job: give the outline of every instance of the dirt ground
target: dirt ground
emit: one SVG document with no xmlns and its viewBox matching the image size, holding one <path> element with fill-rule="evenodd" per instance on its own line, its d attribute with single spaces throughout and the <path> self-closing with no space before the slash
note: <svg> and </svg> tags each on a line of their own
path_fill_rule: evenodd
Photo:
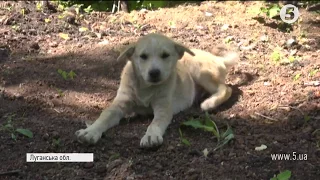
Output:
<svg viewBox="0 0 320 180">
<path fill-rule="evenodd" d="M 155 11 L 135 11 L 129 14 L 119 13 L 98 13 L 71 15 L 61 17 L 62 12 L 37 11 L 35 2 L 18 3 L 2 2 L 0 13 L 0 121 L 2 128 L 10 119 L 13 127 L 28 129 L 33 132 L 33 139 L 17 134 L 16 142 L 4 127 L 0 132 L 0 174 L 0 179 L 86 179 L 255 179 L 269 179 L 280 172 L 289 169 L 292 173 L 292 179 L 317 179 L 320 175 L 320 86 L 306 84 L 320 79 L 320 62 L 319 58 L 320 46 L 320 15 L 300 9 L 299 23 L 295 23 L 289 31 L 281 29 L 276 20 L 258 17 L 255 10 L 263 6 L 263 2 L 230 2 L 205 2 L 200 5 L 183 5 L 173 8 L 165 8 Z M 166 132 L 163 145 L 157 149 L 148 150 L 139 148 L 139 141 L 153 117 L 140 117 L 123 119 L 120 125 L 108 131 L 96 146 L 86 146 L 78 143 L 75 139 L 75 131 L 85 127 L 84 121 L 96 119 L 101 111 L 111 103 L 116 93 L 123 64 L 116 62 L 116 58 L 124 47 L 138 38 L 150 32 L 159 32 L 167 35 L 189 47 L 210 50 L 217 44 L 224 44 L 241 53 L 241 62 L 229 73 L 228 82 L 233 88 L 233 94 L 230 100 L 209 114 L 220 128 L 225 128 L 225 121 L 233 128 L 235 139 L 217 151 L 213 151 L 217 144 L 217 139 L 210 133 L 187 127 L 181 127 L 182 132 L 192 145 L 188 146 L 180 142 L 179 127 L 182 122 L 192 117 L 202 117 L 203 113 L 197 104 L 186 112 L 181 113 L 176 116 Z M 94 163 L 26 163 L 27 152 L 52 152 L 71 153 L 94 152 Z M 307 160 L 271 160 L 271 154 L 307 154 Z M 65 79 L 58 73 L 58 69 L 76 72 L 74 79 Z M 272 59 L 276 47 L 280 47 L 281 57 L 279 63 Z M 264 144 L 268 148 L 257 152 L 255 148 Z M 209 152 L 206 158 L 202 152 L 206 147 Z M 287 42 L 295 36 L 295 43 Z M 58 33 L 68 34 L 68 39 L 63 35 Z M 10 4 L 15 6 L 8 10 Z"/>
</svg>

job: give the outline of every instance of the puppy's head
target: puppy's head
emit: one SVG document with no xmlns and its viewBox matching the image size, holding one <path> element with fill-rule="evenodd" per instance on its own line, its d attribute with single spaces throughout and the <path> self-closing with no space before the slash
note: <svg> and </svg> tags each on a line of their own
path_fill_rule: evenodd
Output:
<svg viewBox="0 0 320 180">
<path fill-rule="evenodd" d="M 194 53 L 190 50 L 182 45 L 177 43 L 165 36 L 158 34 L 150 34 L 145 36 L 138 40 L 136 44 L 129 46 L 118 58 L 119 62 L 120 61 L 127 59 L 132 61 L 137 74 L 139 74 L 147 84 L 159 84 L 166 80 L 170 75 L 175 67 L 178 60 L 181 59 L 185 52 L 186 52 L 194 56 Z"/>
</svg>

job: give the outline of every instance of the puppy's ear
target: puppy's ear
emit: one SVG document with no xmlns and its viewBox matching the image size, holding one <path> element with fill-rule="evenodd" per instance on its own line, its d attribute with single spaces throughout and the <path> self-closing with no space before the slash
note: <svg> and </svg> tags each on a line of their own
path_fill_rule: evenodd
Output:
<svg viewBox="0 0 320 180">
<path fill-rule="evenodd" d="M 191 50 L 184 46 L 180 44 L 176 43 L 174 44 L 176 45 L 174 45 L 177 52 L 178 52 L 179 58 L 183 58 L 182 57 L 184 54 L 186 52 L 193 56 L 195 56 L 195 55 Z"/>
<path fill-rule="evenodd" d="M 119 56 L 117 59 L 117 61 L 120 61 L 131 60 L 131 56 L 132 56 L 135 50 L 135 45 L 131 45 L 125 49 Z"/>
</svg>

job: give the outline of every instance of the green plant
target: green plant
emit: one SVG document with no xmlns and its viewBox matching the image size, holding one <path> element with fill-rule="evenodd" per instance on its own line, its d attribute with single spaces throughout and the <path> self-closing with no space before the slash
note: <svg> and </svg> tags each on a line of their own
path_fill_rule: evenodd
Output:
<svg viewBox="0 0 320 180">
<path fill-rule="evenodd" d="M 275 176 L 269 180 L 289 180 L 291 176 L 291 171 L 287 170 L 282 172 L 281 172 L 276 176 Z"/>
<path fill-rule="evenodd" d="M 270 57 L 272 61 L 279 62 L 280 61 L 282 57 L 281 52 L 280 50 L 276 48 L 276 50 L 275 48 Z"/>
<path fill-rule="evenodd" d="M 16 31 L 19 31 L 20 30 L 20 26 L 16 25 L 12 25 L 11 28 Z"/>
<path fill-rule="evenodd" d="M 71 70 L 69 73 L 61 69 L 58 69 L 58 73 L 62 76 L 64 80 L 72 79 L 73 80 L 75 76 L 77 76 L 75 72 Z"/>
<path fill-rule="evenodd" d="M 88 7 L 84 8 L 84 11 L 87 13 L 91 13 L 93 10 L 92 6 L 90 4 Z"/>
<path fill-rule="evenodd" d="M 184 139 L 182 132 L 180 128 L 179 129 L 180 139 L 182 143 L 188 146 L 192 145 L 191 144 L 185 137 Z"/>
<path fill-rule="evenodd" d="M 37 2 L 36 5 L 36 10 L 38 11 L 42 11 L 43 9 L 43 7 L 42 2 Z"/>
<path fill-rule="evenodd" d="M 23 8 L 22 7 L 21 12 L 22 16 L 25 16 L 25 9 Z"/>
<path fill-rule="evenodd" d="M 51 19 L 47 18 L 43 20 L 46 22 L 44 23 L 50 23 L 51 21 Z"/>
<path fill-rule="evenodd" d="M 314 69 L 309 72 L 309 76 L 312 77 L 316 75 L 319 71 L 319 69 Z"/>
<path fill-rule="evenodd" d="M 60 138 L 56 139 L 54 138 L 52 141 L 52 145 L 55 147 L 60 147 L 61 143 L 61 142 Z"/>
<path fill-rule="evenodd" d="M 0 130 L 6 131 L 10 133 L 11 134 L 11 138 L 16 141 L 17 140 L 17 136 L 16 134 L 18 133 L 27 137 L 32 138 L 33 138 L 33 133 L 28 129 L 17 128 L 17 129 L 13 126 L 12 122 L 13 118 L 17 115 L 13 114 L 8 114 L 10 115 L 6 115 L 7 121 L 7 123 L 5 125 L 1 126 Z"/>
<path fill-rule="evenodd" d="M 204 119 L 193 119 L 193 118 L 187 121 L 182 123 L 182 125 L 188 126 L 192 127 L 196 129 L 201 129 L 205 131 L 211 132 L 217 138 L 218 142 L 218 143 L 214 151 L 222 147 L 235 137 L 233 131 L 229 125 L 227 123 L 227 130 L 223 133 L 221 134 L 218 127 L 217 127 L 216 123 L 212 120 L 211 119 L 208 113 L 206 112 Z"/>
<path fill-rule="evenodd" d="M 10 5 L 4 6 L 2 7 L 1 5 L 0 8 L 1 9 L 9 11 L 12 11 L 13 10 L 13 6 L 9 4 Z"/>
<path fill-rule="evenodd" d="M 313 134 L 311 135 L 316 137 L 316 143 L 317 149 L 319 149 L 320 151 L 320 128 L 318 129 L 317 129 L 312 133 Z"/>
<path fill-rule="evenodd" d="M 300 78 L 302 74 L 301 73 L 297 73 L 293 78 L 294 81 L 300 80 L 298 79 Z"/>
<path fill-rule="evenodd" d="M 58 90 L 59 97 L 63 97 L 64 95 L 63 91 L 60 89 L 56 88 L 57 92 Z"/>
<path fill-rule="evenodd" d="M 234 37 L 232 36 L 227 36 L 224 40 L 225 43 L 227 44 L 231 43 L 234 39 Z"/>
<path fill-rule="evenodd" d="M 119 158 L 120 157 L 120 153 L 115 153 L 111 155 L 109 159 L 111 161 Z"/>
<path fill-rule="evenodd" d="M 115 2 L 115 5 L 113 1 L 86 1 L 66 0 L 56 0 L 51 3 L 55 3 L 58 7 L 58 11 L 62 12 L 63 11 L 64 11 L 69 7 L 76 5 L 77 6 L 82 4 L 81 8 L 87 13 L 89 13 L 93 11 L 111 11 L 114 5 L 116 6 L 117 8 L 118 1 Z M 139 10 L 143 8 L 148 9 L 154 10 L 160 8 L 167 7 L 171 7 L 179 4 L 188 3 L 193 3 L 202 2 L 200 1 L 174 1 L 162 0 L 158 1 L 146 0 L 135 0 L 133 1 L 127 1 L 128 5 L 129 11 L 135 10 Z"/>
<path fill-rule="evenodd" d="M 304 115 L 304 119 L 305 123 L 309 122 L 311 120 L 310 116 L 306 115 Z"/>
<path fill-rule="evenodd" d="M 270 18 L 272 18 L 278 15 L 279 14 L 281 9 L 279 5 L 277 4 L 269 4 L 271 5 L 267 5 L 267 7 L 262 7 L 261 6 L 259 15 L 260 13 L 264 13 Z"/>
<path fill-rule="evenodd" d="M 77 4 L 73 5 L 73 6 L 75 10 L 77 15 L 81 14 L 80 13 L 80 9 L 85 5 L 83 4 Z"/>
<path fill-rule="evenodd" d="M 69 40 L 70 38 L 68 34 L 63 33 L 59 33 L 59 36 L 65 40 Z M 59 18 L 59 17 L 58 16 L 58 18 Z"/>
<path fill-rule="evenodd" d="M 289 56 L 288 59 L 290 63 L 294 62 L 296 58 L 293 56 Z"/>
<path fill-rule="evenodd" d="M 144 0 L 141 5 L 142 8 L 153 9 L 164 7 L 167 5 L 167 2 L 163 0 L 161 1 L 154 1 Z"/>
</svg>

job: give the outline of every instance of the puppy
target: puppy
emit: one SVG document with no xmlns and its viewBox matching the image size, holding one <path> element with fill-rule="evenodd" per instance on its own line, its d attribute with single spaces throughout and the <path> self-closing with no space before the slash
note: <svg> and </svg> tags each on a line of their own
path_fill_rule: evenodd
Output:
<svg viewBox="0 0 320 180">
<path fill-rule="evenodd" d="M 145 134 L 140 141 L 140 147 L 151 147 L 163 144 L 163 136 L 167 127 L 171 122 L 173 115 L 190 107 L 193 103 L 198 92 L 196 87 L 199 86 L 212 96 L 201 102 L 201 109 L 205 111 L 215 108 L 231 97 L 232 89 L 225 84 L 225 79 L 227 74 L 227 70 L 237 62 L 238 58 L 237 53 L 231 52 L 227 52 L 223 49 L 217 49 L 218 56 L 211 54 L 211 53 L 196 49 L 191 50 L 184 46 L 175 42 L 164 35 L 156 34 L 150 34 L 141 38 L 134 44 L 130 46 L 118 56 L 118 61 L 122 61 L 129 60 L 126 64 L 122 72 L 120 85 L 113 103 L 101 113 L 100 117 L 91 125 L 86 128 L 77 131 L 76 136 L 80 142 L 95 144 L 101 137 L 102 133 L 114 126 L 119 124 L 120 119 L 126 115 L 133 112 L 139 114 L 154 114 L 154 117 Z"/>
</svg>

